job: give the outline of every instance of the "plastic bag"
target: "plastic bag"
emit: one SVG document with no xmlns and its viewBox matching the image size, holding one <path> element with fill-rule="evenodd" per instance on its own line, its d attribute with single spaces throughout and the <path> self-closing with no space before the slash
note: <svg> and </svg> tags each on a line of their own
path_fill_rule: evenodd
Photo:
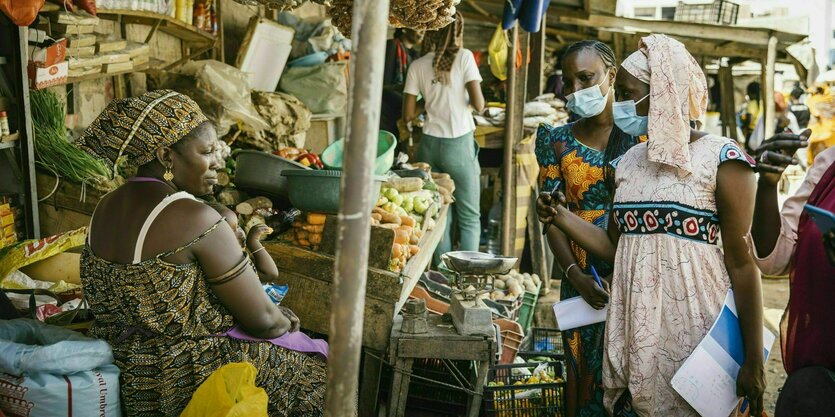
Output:
<svg viewBox="0 0 835 417">
<path fill-rule="evenodd" d="M 285 69 L 279 83 L 279 90 L 297 97 L 308 107 L 313 114 L 325 114 L 342 115 L 346 114 L 348 97 L 346 72 L 347 62 L 341 61 L 339 62 L 331 62 L 316 66 L 308 67 L 294 67 Z"/>
<path fill-rule="evenodd" d="M 23 415 L 31 417 L 92 416 L 121 417 L 119 397 L 119 369 L 113 365 L 112 351 L 106 342 L 85 337 L 79 333 L 27 319 L 17 319 L 0 322 L 0 410 L 13 415 Z"/>
<path fill-rule="evenodd" d="M 0 0 L 0 11 L 7 15 L 16 26 L 27 26 L 33 23 L 44 4 L 44 0 Z"/>
<path fill-rule="evenodd" d="M 267 417 L 267 411 L 268 397 L 265 391 L 254 384 L 257 372 L 253 365 L 246 363 L 232 363 L 223 366 L 210 375 L 199 387 L 180 417 Z"/>
<path fill-rule="evenodd" d="M 498 25 L 488 46 L 488 60 L 491 72 L 495 77 L 501 81 L 507 80 L 507 76 L 506 72 L 507 68 L 507 56 L 509 44 L 506 34 L 501 25 Z"/>
<path fill-rule="evenodd" d="M 87 233 L 86 227 L 38 240 L 30 240 L 19 242 L 13 245 L 0 249 L 0 281 L 4 280 L 11 272 L 16 270 L 66 251 L 70 249 L 82 246 L 85 244 Z"/>
</svg>

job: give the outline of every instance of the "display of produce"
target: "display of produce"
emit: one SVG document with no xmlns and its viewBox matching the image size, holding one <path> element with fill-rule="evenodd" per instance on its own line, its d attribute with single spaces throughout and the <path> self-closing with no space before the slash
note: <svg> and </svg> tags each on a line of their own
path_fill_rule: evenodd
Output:
<svg viewBox="0 0 835 417">
<path fill-rule="evenodd" d="M 263 5 L 269 8 L 281 11 L 290 10 L 298 8 L 308 0 L 234 0 L 238 3 L 246 5 Z M 326 6 L 330 6 L 331 0 L 309 0 L 315 3 Z"/>
<path fill-rule="evenodd" d="M 461 0 L 393 0 L 390 5 L 389 23 L 393 26 L 399 28 L 409 28 L 423 31 L 440 29 L 453 22 L 457 7 Z M 351 36 L 352 24 L 353 0 L 332 0 L 328 13 L 332 17 L 334 25 L 346 36 Z"/>
</svg>

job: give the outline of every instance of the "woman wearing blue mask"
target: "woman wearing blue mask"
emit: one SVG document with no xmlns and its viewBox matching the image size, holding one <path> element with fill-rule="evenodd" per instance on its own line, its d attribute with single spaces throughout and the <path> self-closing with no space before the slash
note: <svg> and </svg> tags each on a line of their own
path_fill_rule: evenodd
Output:
<svg viewBox="0 0 835 417">
<path fill-rule="evenodd" d="M 572 45 L 565 51 L 562 61 L 564 87 L 569 111 L 583 118 L 573 123 L 558 127 L 543 125 L 538 130 L 535 152 L 541 169 L 540 184 L 541 190 L 552 190 L 558 184 L 568 198 L 571 212 L 602 228 L 607 225 L 607 209 L 611 202 L 610 187 L 613 183 L 612 170 L 606 168 L 613 159 L 621 155 L 639 141 L 615 127 L 612 111 L 614 84 L 617 65 L 613 51 L 606 44 L 596 41 L 582 41 Z M 563 332 L 568 372 L 566 394 L 567 416 L 593 416 L 606 415 L 603 406 L 602 370 L 604 323 Z M 594 307 L 603 308 L 609 298 L 607 290 L 598 286 L 591 272 L 592 265 L 603 276 L 611 273 L 611 266 L 592 256 L 571 241 L 557 228 L 550 228 L 548 235 L 549 244 L 564 273 L 560 291 L 561 299 L 581 296 Z"/>
<path fill-rule="evenodd" d="M 745 355 L 737 380 L 737 393 L 748 400 L 743 406 L 753 416 L 762 412 L 762 395 L 765 386 L 763 349 L 761 284 L 758 270 L 749 252 L 745 238 L 751 226 L 756 190 L 752 161 L 733 140 L 693 130 L 689 122 L 703 116 L 707 106 L 707 86 L 703 71 L 681 43 L 661 34 L 642 38 L 640 49 L 624 60 L 615 82 L 618 102 L 614 106 L 614 122 L 627 133 L 648 135 L 648 142 L 634 146 L 614 162 L 616 189 L 607 231 L 593 227 L 545 195 L 540 198 L 537 209 L 543 223 L 556 225 L 580 246 L 614 265 L 603 362 L 604 401 L 608 412 L 615 416 L 699 416 L 670 385 L 674 374 L 703 339 L 719 313 L 728 290 L 733 286 Z M 718 246 L 721 230 L 722 250 Z"/>
</svg>

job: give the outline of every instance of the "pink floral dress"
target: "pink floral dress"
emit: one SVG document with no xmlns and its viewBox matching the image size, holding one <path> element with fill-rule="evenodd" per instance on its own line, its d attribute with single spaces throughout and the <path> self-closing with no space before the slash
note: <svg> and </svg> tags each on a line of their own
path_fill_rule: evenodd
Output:
<svg viewBox="0 0 835 417">
<path fill-rule="evenodd" d="M 705 335 L 714 321 L 731 284 L 719 245 L 719 219 L 715 200 L 716 180 L 719 165 L 728 161 L 739 161 L 753 166 L 754 162 L 732 139 L 709 135 L 689 144 L 692 173 L 647 160 L 647 144 L 638 144 L 615 162 L 617 190 L 612 210 L 621 232 L 615 263 L 609 313 L 606 328 L 603 370 L 604 400 L 607 409 L 617 416 L 699 416 L 675 391 L 670 383 L 674 374 Z"/>
</svg>

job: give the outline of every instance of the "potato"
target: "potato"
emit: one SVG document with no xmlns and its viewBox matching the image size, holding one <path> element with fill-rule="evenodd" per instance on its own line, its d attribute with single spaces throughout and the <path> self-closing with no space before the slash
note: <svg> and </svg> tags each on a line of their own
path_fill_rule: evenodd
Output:
<svg viewBox="0 0 835 417">
<path fill-rule="evenodd" d="M 520 295 L 524 292 L 524 288 L 519 284 L 514 282 L 511 286 L 509 283 L 508 288 L 509 290 L 512 295 L 516 296 Z"/>
<path fill-rule="evenodd" d="M 532 281 L 525 283 L 525 290 L 528 292 L 532 293 L 536 293 L 537 291 L 537 287 Z"/>
<path fill-rule="evenodd" d="M 498 280 L 494 280 L 494 282 L 493 284 L 495 289 L 505 289 L 506 287 L 506 282 L 499 279 Z"/>
<path fill-rule="evenodd" d="M 493 300 L 498 300 L 502 299 L 505 295 L 503 292 L 499 291 L 494 291 L 490 293 L 490 298 Z"/>
</svg>

